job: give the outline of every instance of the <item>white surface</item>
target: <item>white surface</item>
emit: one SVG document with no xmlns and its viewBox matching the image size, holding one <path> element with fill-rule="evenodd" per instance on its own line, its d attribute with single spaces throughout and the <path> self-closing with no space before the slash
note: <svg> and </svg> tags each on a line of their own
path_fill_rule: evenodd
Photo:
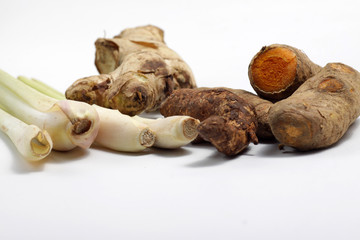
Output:
<svg viewBox="0 0 360 240">
<path fill-rule="evenodd" d="M 359 157 L 360 125 L 358 119 L 340 143 L 329 149 L 306 153 L 298 153 L 290 149 L 279 151 L 276 144 L 251 145 L 245 153 L 234 158 L 226 158 L 209 145 L 191 145 L 175 151 L 155 150 L 137 154 L 118 153 L 102 149 L 76 150 L 66 153 L 53 152 L 44 165 L 30 165 L 21 159 L 6 136 L 0 134 L 0 239 L 127 239 L 277 239 L 360 239 L 360 164 Z M 0 68 L 15 76 L 22 75 L 38 78 L 63 91 L 76 79 L 97 73 L 94 64 L 94 41 L 99 37 L 116 35 L 124 28 L 147 24 L 153 24 L 165 29 L 165 41 L 186 60 L 192 68 L 199 86 L 224 86 L 251 90 L 247 75 L 247 67 L 253 55 L 264 45 L 284 43 L 300 48 L 316 63 L 324 65 L 328 62 L 343 62 L 359 70 L 360 17 L 356 1 L 161 1 L 157 0 L 147 1 L 28 1 L 2 0 L 0 4 Z"/>
</svg>

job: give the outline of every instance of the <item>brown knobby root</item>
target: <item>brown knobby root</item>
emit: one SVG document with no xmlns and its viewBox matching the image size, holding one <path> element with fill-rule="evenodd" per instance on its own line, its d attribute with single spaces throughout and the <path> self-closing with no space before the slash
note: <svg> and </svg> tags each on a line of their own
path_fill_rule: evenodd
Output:
<svg viewBox="0 0 360 240">
<path fill-rule="evenodd" d="M 257 124 L 255 113 L 253 107 L 244 100 L 235 94 L 225 89 L 180 89 L 173 92 L 161 105 L 160 112 L 163 116 L 167 117 L 177 115 L 185 115 L 201 120 L 197 128 L 201 138 L 212 143 L 216 147 L 218 151 L 230 156 L 238 154 L 246 148 L 250 142 L 257 144 L 258 140 L 255 133 L 256 132 Z"/>
<path fill-rule="evenodd" d="M 221 87 L 213 88 L 206 88 L 202 87 L 197 89 L 214 89 L 212 90 L 221 89 L 225 89 L 234 93 L 240 97 L 246 100 L 248 104 L 249 104 L 253 107 L 256 114 L 257 123 L 258 123 L 256 134 L 259 139 L 266 140 L 274 138 L 269 124 L 268 113 L 270 108 L 273 104 L 272 102 L 261 98 L 257 95 L 242 89 L 237 89 Z"/>
<path fill-rule="evenodd" d="M 329 63 L 318 73 L 303 84 L 288 98 L 276 103 L 270 108 L 269 115 L 270 126 L 275 137 L 281 144 L 293 147 L 299 150 L 304 151 L 328 147 L 334 144 L 343 136 L 351 124 L 357 119 L 360 114 L 360 73 L 349 66 L 339 63 Z"/>
<path fill-rule="evenodd" d="M 284 99 L 291 95 L 301 84 L 321 70 L 321 67 L 311 61 L 305 53 L 298 49 L 284 44 L 274 44 L 267 46 L 265 46 L 254 56 L 249 65 L 248 72 L 250 82 L 253 88 L 260 97 L 273 101 Z"/>
<path fill-rule="evenodd" d="M 178 54 L 166 46 L 163 37 L 164 34 L 162 30 L 154 26 L 149 25 L 140 27 L 126 29 L 113 38 L 98 38 L 95 44 L 96 48 L 96 58 L 95 63 L 100 75 L 92 76 L 83 78 L 76 81 L 65 91 L 66 98 L 86 102 L 90 104 L 96 104 L 108 108 L 117 109 L 124 114 L 135 115 L 145 111 L 153 111 L 159 108 L 161 103 L 173 90 L 181 88 L 194 88 L 196 85 L 192 71 L 189 67 Z"/>
</svg>

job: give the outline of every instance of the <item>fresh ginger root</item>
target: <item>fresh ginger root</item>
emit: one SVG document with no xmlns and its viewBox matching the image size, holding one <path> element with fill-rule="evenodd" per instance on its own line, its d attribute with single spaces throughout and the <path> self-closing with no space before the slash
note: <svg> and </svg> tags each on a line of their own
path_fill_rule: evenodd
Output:
<svg viewBox="0 0 360 240">
<path fill-rule="evenodd" d="M 253 58 L 250 63 L 248 71 L 250 82 L 253 88 L 260 97 L 273 101 L 281 100 L 291 95 L 301 84 L 321 70 L 321 67 L 314 63 L 300 50 L 290 46 L 281 44 L 275 44 L 263 47 Z"/>
<path fill-rule="evenodd" d="M 212 143 L 216 147 L 218 151 L 230 156 L 238 154 L 246 148 L 250 142 L 257 144 L 258 140 L 255 133 L 257 126 L 256 116 L 252 107 L 246 101 L 230 91 L 223 89 L 210 90 L 208 89 L 180 89 L 174 91 L 163 103 L 160 109 L 160 113 L 166 117 L 177 115 L 185 115 L 193 117 L 201 121 L 197 128 L 201 138 Z"/>
<path fill-rule="evenodd" d="M 149 25 L 140 27 L 126 29 L 112 39 L 99 38 L 95 43 L 96 49 L 96 59 L 95 63 L 100 75 L 83 78 L 76 81 L 66 90 L 66 98 L 99 105 L 108 108 L 117 109 L 124 114 L 135 115 L 145 111 L 153 111 L 159 108 L 162 101 L 174 90 L 180 88 L 194 88 L 196 85 L 192 71 L 179 55 L 166 46 L 163 37 L 164 34 L 162 30 L 154 26 Z"/>
<path fill-rule="evenodd" d="M 276 103 L 270 108 L 269 115 L 270 126 L 275 137 L 281 144 L 293 147 L 299 150 L 304 151 L 328 147 L 334 144 L 343 136 L 351 124 L 357 119 L 360 114 L 360 73 L 349 66 L 339 63 L 328 63 L 321 71 L 301 85 L 290 97 Z"/>
</svg>

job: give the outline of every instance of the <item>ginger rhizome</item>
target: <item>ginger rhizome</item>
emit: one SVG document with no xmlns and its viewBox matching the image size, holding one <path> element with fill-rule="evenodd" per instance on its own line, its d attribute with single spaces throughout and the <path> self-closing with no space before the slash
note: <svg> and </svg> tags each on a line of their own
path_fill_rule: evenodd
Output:
<svg viewBox="0 0 360 240">
<path fill-rule="evenodd" d="M 276 103 L 270 108 L 269 115 L 270 126 L 275 137 L 281 144 L 292 147 L 303 151 L 327 147 L 332 145 L 338 141 L 345 133 L 351 124 L 357 119 L 360 114 L 360 73 L 349 66 L 339 63 L 329 63 L 317 74 L 304 83 L 288 98 Z"/>
<path fill-rule="evenodd" d="M 177 115 L 185 115 L 193 117 L 201 121 L 197 128 L 201 138 L 212 143 L 219 151 L 229 156 L 238 154 L 246 148 L 250 142 L 257 144 L 258 142 L 256 135 L 257 122 L 254 110 L 246 101 L 230 91 L 223 89 L 210 90 L 206 89 L 180 89 L 173 92 L 162 104 L 160 110 L 161 114 L 167 117 Z"/>
<path fill-rule="evenodd" d="M 321 67 L 311 61 L 305 53 L 298 49 L 287 45 L 279 44 L 274 44 L 272 45 L 263 47 L 253 58 L 249 64 L 248 73 L 251 85 L 258 95 L 265 99 L 275 101 L 283 99 L 291 95 L 301 84 L 321 70 Z"/>
<path fill-rule="evenodd" d="M 152 111 L 158 109 L 161 103 L 173 90 L 181 88 L 194 88 L 196 85 L 192 71 L 189 67 L 176 52 L 167 47 L 164 41 L 164 32 L 160 29 L 154 26 L 146 26 L 126 29 L 112 39 L 102 38 L 98 38 L 95 44 L 96 48 L 96 58 L 95 63 L 100 75 L 87 77 L 75 81 L 66 91 L 66 98 L 99 105 L 108 108 L 117 109 L 124 114 L 135 115 L 145 111 Z"/>
</svg>

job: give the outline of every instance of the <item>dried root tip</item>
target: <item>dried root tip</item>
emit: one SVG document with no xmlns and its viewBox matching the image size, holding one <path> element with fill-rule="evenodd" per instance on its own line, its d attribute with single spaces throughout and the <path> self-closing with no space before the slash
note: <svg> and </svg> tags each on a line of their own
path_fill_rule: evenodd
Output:
<svg viewBox="0 0 360 240">
<path fill-rule="evenodd" d="M 139 136 L 139 140 L 141 145 L 145 147 L 150 147 L 154 145 L 156 138 L 156 137 L 153 131 L 152 131 L 148 128 L 146 128 L 142 130 Z"/>
<path fill-rule="evenodd" d="M 86 119 L 79 119 L 74 123 L 73 124 L 73 131 L 72 129 L 73 134 L 78 135 L 84 134 L 85 133 L 90 130 L 92 123 L 90 120 Z"/>
<path fill-rule="evenodd" d="M 184 137 L 185 137 L 192 140 L 196 138 L 198 135 L 197 126 L 199 125 L 200 121 L 196 119 L 192 118 L 187 118 L 189 119 L 185 119 L 183 123 L 183 131 Z"/>
<path fill-rule="evenodd" d="M 38 132 L 38 134 L 32 139 L 31 140 L 30 145 L 33 152 L 39 157 L 44 156 L 44 157 L 48 155 L 52 148 L 52 143 L 48 143 L 50 142 L 48 140 L 49 136 L 45 136 L 42 132 Z"/>
<path fill-rule="evenodd" d="M 58 108 L 62 111 L 58 111 L 60 115 L 66 122 L 66 131 L 62 131 L 58 132 L 56 130 L 49 133 L 53 137 L 54 135 L 53 141 L 62 143 L 53 147 L 54 149 L 62 151 L 70 150 L 77 146 L 83 148 L 89 148 L 94 141 L 96 137 L 99 130 L 100 122 L 99 115 L 96 111 L 94 107 L 90 105 L 83 102 L 68 100 L 58 100 L 52 108 L 52 112 Z M 63 139 L 68 139 L 66 140 L 70 143 L 66 145 Z"/>
<path fill-rule="evenodd" d="M 197 129 L 198 123 L 199 125 L 199 120 L 193 118 L 188 116 L 174 116 L 163 118 L 152 119 L 136 116 L 132 117 L 132 119 L 137 122 L 147 125 L 154 133 L 157 137 L 153 146 L 159 148 L 172 149 L 181 147 L 188 144 L 196 138 L 198 134 Z"/>
</svg>

